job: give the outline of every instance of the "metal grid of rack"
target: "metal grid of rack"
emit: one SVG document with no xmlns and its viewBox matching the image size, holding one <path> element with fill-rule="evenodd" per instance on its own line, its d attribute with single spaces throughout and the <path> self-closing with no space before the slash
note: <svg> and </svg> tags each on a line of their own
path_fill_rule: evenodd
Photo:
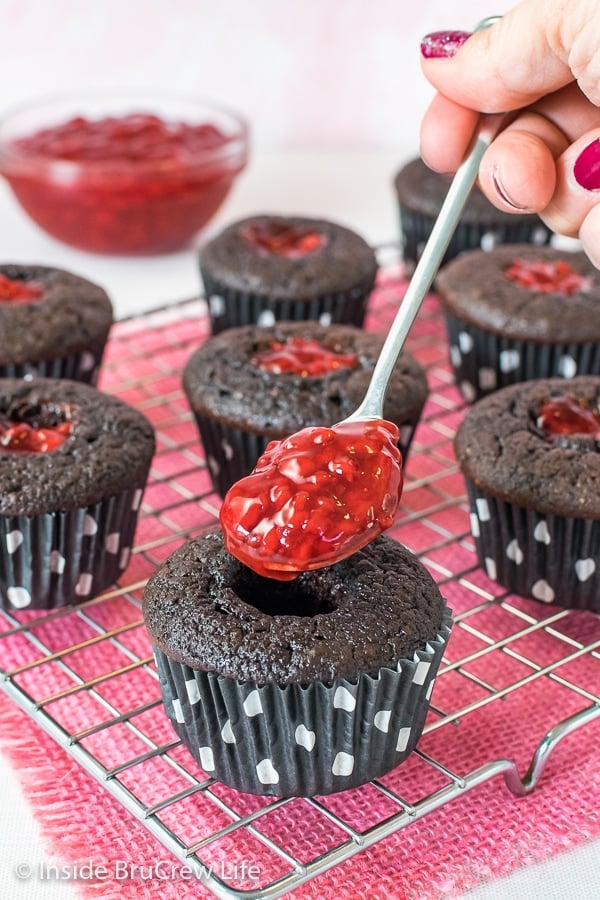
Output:
<svg viewBox="0 0 600 900">
<path fill-rule="evenodd" d="M 503 778 L 514 795 L 526 794 L 538 784 L 548 758 L 560 740 L 600 716 L 599 681 L 582 676 L 582 666 L 598 668 L 600 661 L 600 621 L 594 616 L 508 595 L 478 569 L 469 530 L 464 486 L 452 453 L 452 440 L 463 406 L 452 380 L 437 301 L 428 298 L 410 337 L 409 348 L 427 369 L 431 393 L 409 457 L 401 512 L 392 534 L 420 556 L 438 582 L 455 614 L 455 628 L 434 689 L 431 709 L 419 747 L 397 771 L 358 790 L 321 798 L 261 799 L 236 793 L 204 775 L 174 735 L 162 710 L 159 687 L 140 609 L 144 583 L 151 571 L 185 539 L 216 522 L 219 500 L 212 490 L 196 429 L 180 388 L 181 367 L 208 332 L 204 300 L 196 299 L 115 326 L 100 385 L 141 409 L 156 426 L 158 447 L 144 501 L 131 565 L 117 587 L 80 606 L 52 612 L 5 611 L 0 614 L 0 687 L 219 897 L 278 897 L 491 779 Z M 469 744 L 469 735 L 490 727 L 490 711 L 512 699 L 522 712 L 526 698 L 528 740 L 513 737 L 504 746 L 497 735 Z M 403 285 L 393 265 L 384 271 L 366 327 L 382 330 L 394 316 Z M 560 693 L 560 719 L 548 701 L 555 689 Z M 260 872 L 250 871 L 243 861 L 260 860 Z"/>
</svg>

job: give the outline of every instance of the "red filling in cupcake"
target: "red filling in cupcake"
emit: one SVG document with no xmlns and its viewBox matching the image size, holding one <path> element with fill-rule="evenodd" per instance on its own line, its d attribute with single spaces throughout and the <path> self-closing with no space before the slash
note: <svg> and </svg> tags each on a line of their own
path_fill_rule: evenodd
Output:
<svg viewBox="0 0 600 900">
<path fill-rule="evenodd" d="M 560 292 L 570 296 L 576 293 L 584 293 L 590 290 L 592 285 L 592 278 L 584 276 L 572 269 L 568 262 L 561 260 L 555 261 L 536 260 L 532 261 L 516 259 L 505 272 L 506 277 L 520 285 L 540 293 Z"/>
<path fill-rule="evenodd" d="M 64 443 L 73 429 L 73 409 L 69 406 L 63 405 L 57 406 L 49 402 L 33 406 L 25 405 L 11 410 L 6 414 L 0 414 L 0 451 L 22 453 L 46 453 L 54 451 Z"/>
<path fill-rule="evenodd" d="M 273 342 L 269 348 L 258 353 L 251 359 L 252 363 L 265 371 L 277 374 L 285 373 L 296 374 L 304 377 L 319 376 L 343 368 L 357 368 L 360 360 L 352 353 L 339 353 L 326 348 L 316 340 L 311 340 L 293 336 L 284 342 Z"/>
<path fill-rule="evenodd" d="M 600 435 L 600 410 L 592 409 L 572 395 L 560 395 L 550 399 L 540 408 L 538 416 L 538 426 L 542 428 L 549 437 L 554 437 L 568 435 Z"/>
<path fill-rule="evenodd" d="M 42 298 L 44 291 L 44 286 L 41 282 L 33 281 L 26 281 L 22 279 L 12 279 L 0 273 L 0 303 L 15 302 L 28 302 Z"/>
<path fill-rule="evenodd" d="M 325 246 L 327 239 L 325 235 L 313 229 L 292 226 L 288 223 L 275 220 L 264 222 L 252 222 L 245 225 L 241 231 L 242 238 L 259 252 L 272 254 L 290 259 L 297 259 L 312 254 Z"/>
</svg>

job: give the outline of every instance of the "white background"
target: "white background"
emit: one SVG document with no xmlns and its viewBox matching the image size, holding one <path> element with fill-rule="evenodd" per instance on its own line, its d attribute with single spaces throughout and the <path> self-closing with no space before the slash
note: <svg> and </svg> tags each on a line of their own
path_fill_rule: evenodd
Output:
<svg viewBox="0 0 600 900">
<path fill-rule="evenodd" d="M 432 92 L 419 72 L 419 39 L 428 31 L 450 28 L 471 29 L 482 16 L 504 12 L 512 4 L 496 2 L 493 9 L 483 7 L 480 0 L 401 2 L 393 0 L 100 0 L 0 0 L 0 114 L 32 98 L 84 88 L 139 86 L 176 89 L 207 96 L 240 110 L 250 120 L 252 131 L 252 162 L 211 226 L 212 230 L 245 214 L 267 211 L 324 215 L 349 224 L 374 243 L 396 238 L 397 221 L 391 182 L 398 165 L 417 153 L 419 121 Z M 146 310 L 196 294 L 200 288 L 193 250 L 154 259 L 110 259 L 67 249 L 43 234 L 18 211 L 7 188 L 0 182 L 0 259 L 64 266 L 103 284 L 112 296 L 119 316 Z M 0 756 L 0 897 L 17 900 L 74 896 L 72 885 L 15 881 L 13 874 L 17 862 L 36 863 L 43 851 L 39 834 L 6 761 Z M 503 900 L 508 897 L 532 900 L 586 900 L 595 896 L 600 868 L 597 846 L 591 846 L 481 888 L 472 895 L 480 900 Z"/>
</svg>

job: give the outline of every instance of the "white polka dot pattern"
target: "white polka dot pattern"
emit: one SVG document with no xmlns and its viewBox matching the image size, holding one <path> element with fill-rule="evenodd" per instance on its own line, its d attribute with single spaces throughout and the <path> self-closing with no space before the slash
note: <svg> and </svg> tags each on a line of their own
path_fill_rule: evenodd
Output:
<svg viewBox="0 0 600 900">
<path fill-rule="evenodd" d="M 334 707 L 350 712 L 354 710 L 356 706 L 356 699 L 346 687 L 338 687 L 335 692 L 333 700 Z"/>
<path fill-rule="evenodd" d="M 10 605 L 14 608 L 19 609 L 25 608 L 31 605 L 32 601 L 31 595 L 26 588 L 19 586 L 13 586 L 8 589 L 7 594 Z"/>
<path fill-rule="evenodd" d="M 491 496 L 483 496 L 473 483 L 467 480 L 471 509 L 470 515 L 471 529 L 475 541 L 479 562 L 490 578 L 515 594 L 533 598 L 544 603 L 555 603 L 563 607 L 588 609 L 600 614 L 600 521 L 542 513 L 514 506 L 510 503 Z"/>
<path fill-rule="evenodd" d="M 335 756 L 332 766 L 332 771 L 334 775 L 346 777 L 352 774 L 354 767 L 354 755 L 341 751 Z"/>
<path fill-rule="evenodd" d="M 304 747 L 307 751 L 311 752 L 314 748 L 316 740 L 316 733 L 312 730 L 308 729 L 303 723 L 297 726 L 294 734 L 296 743 L 300 746 Z"/>
<path fill-rule="evenodd" d="M 119 494 L 82 509 L 27 516 L 0 517 L 0 545 L 2 580 L 0 584 L 0 603 L 8 601 L 9 591 L 20 602 L 35 609 L 52 609 L 89 599 L 110 586 L 128 565 L 137 519 L 137 512 L 143 491 L 139 486 L 134 486 Z"/>
<path fill-rule="evenodd" d="M 263 759 L 257 764 L 256 769 L 260 784 L 269 785 L 277 784 L 281 780 L 278 772 L 273 765 L 272 761 L 269 759 Z"/>
<path fill-rule="evenodd" d="M 20 547 L 23 542 L 23 533 L 19 530 L 15 530 L 10 532 L 6 535 L 6 544 L 7 550 L 9 554 L 13 554 Z"/>
<path fill-rule="evenodd" d="M 241 790 L 278 796 L 309 795 L 347 789 L 389 771 L 411 751 L 422 730 L 436 674 L 448 638 L 450 621 L 449 615 L 440 635 L 418 652 L 413 660 L 403 660 L 399 672 L 384 668 L 377 677 L 363 676 L 356 683 L 343 680 L 329 687 L 324 684 L 278 686 L 245 684 L 180 664 L 154 647 L 165 708 L 176 730 L 204 770 Z M 358 727 L 371 722 L 371 728 Z"/>
</svg>

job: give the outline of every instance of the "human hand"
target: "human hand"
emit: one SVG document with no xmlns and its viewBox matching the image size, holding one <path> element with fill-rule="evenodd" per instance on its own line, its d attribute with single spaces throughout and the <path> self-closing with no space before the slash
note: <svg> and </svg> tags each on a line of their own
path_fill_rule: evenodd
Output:
<svg viewBox="0 0 600 900">
<path fill-rule="evenodd" d="M 498 208 L 511 212 L 536 211 L 553 231 L 573 237 L 578 236 L 592 262 L 600 268 L 600 5 L 594 0 L 524 0 L 489 28 L 470 35 L 463 32 L 438 32 L 427 36 L 422 43 L 423 72 L 438 91 L 424 117 L 421 130 L 421 155 L 435 171 L 447 172 L 456 170 L 465 155 L 480 113 L 520 111 L 489 147 L 480 166 L 479 180 L 482 190 Z"/>
</svg>

